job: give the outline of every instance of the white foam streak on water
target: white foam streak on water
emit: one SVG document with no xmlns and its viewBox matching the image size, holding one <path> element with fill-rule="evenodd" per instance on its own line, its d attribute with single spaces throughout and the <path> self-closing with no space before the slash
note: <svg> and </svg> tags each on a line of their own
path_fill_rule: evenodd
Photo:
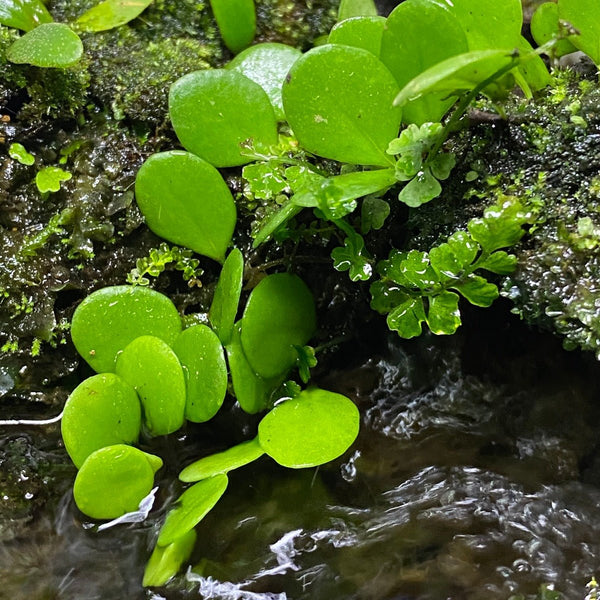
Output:
<svg viewBox="0 0 600 600">
<path fill-rule="evenodd" d="M 242 582 L 237 584 L 230 582 L 221 582 L 210 577 L 205 578 L 190 571 L 188 571 L 185 578 L 190 582 L 199 584 L 198 593 L 205 598 L 218 598 L 221 600 L 287 600 L 287 595 L 284 593 L 258 593 L 242 589 L 251 582 Z"/>
</svg>

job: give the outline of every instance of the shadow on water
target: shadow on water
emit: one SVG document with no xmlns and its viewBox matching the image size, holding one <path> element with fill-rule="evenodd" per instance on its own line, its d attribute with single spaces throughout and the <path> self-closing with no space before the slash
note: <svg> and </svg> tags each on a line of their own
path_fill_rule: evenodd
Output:
<svg viewBox="0 0 600 600">
<path fill-rule="evenodd" d="M 247 422 L 228 436 L 217 422 L 217 434 L 202 425 L 154 447 L 171 466 L 163 476 L 155 509 L 144 524 L 118 527 L 99 533 L 84 521 L 73 504 L 70 487 L 74 473 L 58 445 L 57 427 L 44 437 L 30 429 L 2 438 L 2 445 L 24 436 L 48 459 L 54 492 L 18 525 L 0 529 L 0 597 L 18 600 L 206 598 L 232 600 L 418 600 L 501 600 L 516 594 L 533 599 L 541 583 L 550 583 L 568 599 L 584 599 L 586 585 L 600 562 L 600 477 L 598 379 L 599 367 L 592 357 L 564 352 L 555 339 L 530 331 L 508 314 L 505 306 L 492 311 L 473 310 L 459 336 L 403 342 L 390 335 L 378 348 L 364 349 L 365 360 L 341 360 L 319 376 L 320 386 L 351 395 L 362 409 L 363 425 L 358 442 L 341 460 L 317 470 L 287 471 L 264 458 L 232 475 L 228 492 L 198 528 L 199 540 L 192 559 L 193 569 L 159 590 L 145 592 L 140 585 L 143 569 L 167 507 L 181 490 L 175 480 L 178 469 L 198 455 L 237 441 L 246 433 Z"/>
</svg>

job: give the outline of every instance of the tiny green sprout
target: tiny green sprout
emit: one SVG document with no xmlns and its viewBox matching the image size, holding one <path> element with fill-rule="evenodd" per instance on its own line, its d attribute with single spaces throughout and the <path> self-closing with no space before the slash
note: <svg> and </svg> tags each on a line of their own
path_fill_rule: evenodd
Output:
<svg viewBox="0 0 600 600">
<path fill-rule="evenodd" d="M 192 249 L 196 252 L 222 262 L 231 239 L 236 221 L 236 210 L 232 195 L 220 174 L 211 164 L 191 153 L 179 151 L 170 151 L 152 155 L 142 166 L 137 175 L 135 187 L 136 199 L 150 229 L 166 240 Z"/>
<path fill-rule="evenodd" d="M 313 388 L 302 392 L 295 398 L 280 403 L 262 419 L 259 425 L 259 442 L 264 451 L 282 466 L 293 468 L 305 468 L 324 464 L 342 455 L 356 439 L 359 429 L 359 413 L 354 403 L 345 396 L 317 388 Z"/>
<path fill-rule="evenodd" d="M 78 352 L 96 372 L 114 372 L 117 355 L 132 341 L 142 335 L 151 335 L 159 338 L 171 345 L 180 333 L 182 325 L 177 310 L 169 298 L 149 288 L 126 286 L 113 286 L 97 290 L 85 299 L 76 309 L 72 321 L 71 334 L 73 342 Z"/>
<path fill-rule="evenodd" d="M 3 0 L 0 3 L 0 24 L 9 27 L 13 27 L 25 31 L 29 31 L 44 23 L 49 23 L 53 21 L 52 17 L 41 0 Z"/>
<path fill-rule="evenodd" d="M 144 422 L 150 434 L 154 436 L 171 434 L 182 426 L 186 407 L 186 383 L 182 367 L 174 351 L 162 340 L 153 336 L 140 336 L 127 345 L 117 358 L 116 365 L 116 374 L 135 388 L 140 398 L 144 413 Z M 198 410 L 191 406 L 190 411 L 193 416 L 198 417 Z"/>
<path fill-rule="evenodd" d="M 172 577 L 176 575 L 182 565 L 190 556 L 196 543 L 197 535 L 193 528 L 189 532 L 183 535 L 167 546 L 156 546 L 150 557 L 145 569 L 142 585 L 146 587 L 162 586 L 166 584 Z"/>
<path fill-rule="evenodd" d="M 81 512 L 94 519 L 113 519 L 136 510 L 142 499 L 146 497 L 153 487 L 155 472 L 162 467 L 162 459 L 127 445 L 118 444 L 102 448 L 89 455 L 81 467 L 75 480 L 73 492 L 76 504 Z"/>
<path fill-rule="evenodd" d="M 85 12 L 75 21 L 75 25 L 79 30 L 89 32 L 95 32 L 108 30 L 123 25 L 136 18 L 154 1 L 152 0 L 106 0 L 94 6 Z"/>
<path fill-rule="evenodd" d="M 137 441 L 141 426 L 141 408 L 139 399 L 133 387 L 115 374 L 107 373 L 96 375 L 85 380 L 71 393 L 65 405 L 61 426 L 62 435 L 66 450 L 76 466 L 81 467 L 87 457 L 93 452 L 103 447 L 118 444 L 132 444 Z"/>
<path fill-rule="evenodd" d="M 178 505 L 168 515 L 158 537 L 157 545 L 163 547 L 168 545 L 185 535 L 199 523 L 214 506 L 226 490 L 229 481 L 225 474 L 220 474 L 198 482 L 184 492 L 178 500 Z"/>
<path fill-rule="evenodd" d="M 267 379 L 283 375 L 295 364 L 297 355 L 294 346 L 304 346 L 315 332 L 316 326 L 316 319 L 314 301 L 311 293 L 306 284 L 298 277 L 287 272 L 268 276 L 262 280 L 250 294 L 241 322 L 241 341 L 244 353 L 256 373 L 262 377 Z"/>
<path fill-rule="evenodd" d="M 68 181 L 72 178 L 72 174 L 58 167 L 46 167 L 38 172 L 35 179 L 36 185 L 39 191 L 43 194 L 51 192 L 59 192 L 62 182 Z"/>
<path fill-rule="evenodd" d="M 222 37 L 225 44 L 233 53 L 237 53 L 249 46 L 254 38 L 256 29 L 256 14 L 254 0 L 210 0 L 211 7 Z"/>
<path fill-rule="evenodd" d="M 9 148 L 9 156 L 21 164 L 29 166 L 33 165 L 35 162 L 35 157 L 27 151 L 23 145 L 19 143 L 12 143 Z"/>
<path fill-rule="evenodd" d="M 6 55 L 9 61 L 20 64 L 28 64 L 39 67 L 48 67 L 65 68 L 73 65 L 80 59 L 83 53 L 83 44 L 75 32 L 65 24 L 53 23 L 43 23 L 16 40 L 8 49 Z"/>
</svg>

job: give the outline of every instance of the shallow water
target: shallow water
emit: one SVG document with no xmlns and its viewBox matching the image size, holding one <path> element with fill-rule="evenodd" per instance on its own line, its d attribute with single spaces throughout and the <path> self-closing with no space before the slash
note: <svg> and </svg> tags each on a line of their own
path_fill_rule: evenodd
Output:
<svg viewBox="0 0 600 600">
<path fill-rule="evenodd" d="M 199 540 L 193 556 L 193 569 L 160 590 L 144 591 L 140 585 L 142 571 L 167 508 L 181 490 L 175 481 L 177 470 L 198 455 L 236 442 L 249 434 L 253 424 L 239 419 L 235 431 L 226 431 L 224 422 L 192 428 L 152 448 L 165 458 L 170 470 L 162 475 L 155 508 L 145 523 L 98 531 L 83 520 L 73 504 L 70 487 L 74 472 L 58 448 L 58 428 L 49 426 L 44 435 L 30 427 L 3 437 L 2 445 L 24 437 L 50 465 L 49 484 L 53 491 L 20 525 L 0 530 L 0 597 L 16 599 L 160 599 L 198 598 L 235 600 L 372 599 L 407 600 L 501 600 L 517 593 L 533 599 L 541 583 L 552 584 L 569 600 L 584 599 L 586 585 L 600 563 L 600 455 L 598 451 L 598 365 L 586 355 L 563 353 L 555 339 L 528 332 L 519 322 L 500 312 L 474 323 L 453 339 L 432 338 L 406 343 L 390 337 L 365 360 L 320 374 L 320 385 L 351 395 L 361 408 L 363 424 L 359 440 L 343 459 L 319 469 L 286 471 L 265 457 L 232 475 L 228 492 L 198 528 Z M 43 498 L 43 489 L 31 493 Z"/>
</svg>

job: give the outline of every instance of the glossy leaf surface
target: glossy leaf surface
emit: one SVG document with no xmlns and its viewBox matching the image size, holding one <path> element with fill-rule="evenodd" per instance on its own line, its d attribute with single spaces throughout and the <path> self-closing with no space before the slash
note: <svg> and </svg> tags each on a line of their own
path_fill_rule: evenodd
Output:
<svg viewBox="0 0 600 600">
<path fill-rule="evenodd" d="M 452 335 L 461 324 L 460 312 L 458 308 L 459 296 L 453 292 L 445 291 L 431 298 L 430 298 L 427 316 L 427 323 L 432 332 L 437 335 Z"/>
<path fill-rule="evenodd" d="M 392 101 L 398 90 L 398 86 L 390 72 L 373 54 L 361 48 L 329 44 L 311 50 L 305 54 L 294 64 L 283 87 L 283 101 L 287 119 L 301 145 L 309 151 L 323 157 L 354 164 L 391 166 L 391 159 L 384 153 L 389 141 L 397 136 L 401 115 L 400 111 L 392 106 Z"/>
<path fill-rule="evenodd" d="M 166 435 L 179 429 L 183 423 L 186 404 L 186 390 L 184 374 L 176 354 L 163 340 L 152 336 L 141 336 L 132 341 L 118 356 L 116 364 L 116 373 L 136 389 L 142 404 L 144 415 L 144 421 L 150 433 L 155 436 Z"/>
<path fill-rule="evenodd" d="M 184 492 L 178 500 L 177 506 L 169 512 L 159 535 L 157 543 L 160 546 L 165 546 L 170 544 L 193 529 L 214 506 L 226 490 L 228 483 L 227 475 L 220 474 L 195 484 Z"/>
<path fill-rule="evenodd" d="M 243 281 L 244 263 L 243 254 L 235 247 L 227 257 L 223 265 L 215 290 L 209 313 L 209 320 L 223 345 L 227 345 L 231 339 L 238 308 Z"/>
<path fill-rule="evenodd" d="M 546 2 L 538 6 L 531 19 L 531 33 L 536 43 L 541 46 L 553 38 L 560 34 L 558 5 L 554 2 Z M 577 49 L 568 39 L 564 39 L 557 42 L 551 52 L 554 56 L 559 57 L 577 51 Z"/>
<path fill-rule="evenodd" d="M 400 88 L 427 69 L 448 58 L 469 51 L 467 39 L 457 19 L 445 4 L 433 2 L 429 0 L 408 0 L 395 8 L 388 18 L 381 42 L 381 59 L 395 77 Z M 403 122 L 421 124 L 428 121 L 439 121 L 455 100 L 443 92 L 426 95 L 406 105 L 403 109 Z"/>
<path fill-rule="evenodd" d="M 249 363 L 258 375 L 268 379 L 285 374 L 295 363 L 297 356 L 294 346 L 304 346 L 314 334 L 316 327 L 316 317 L 313 297 L 305 283 L 297 276 L 285 273 L 266 276 L 251 293 L 241 321 L 241 344 Z"/>
<path fill-rule="evenodd" d="M 254 0 L 210 0 L 211 7 L 225 45 L 234 53 L 238 53 L 249 45 L 254 38 L 256 26 L 256 17 Z"/>
<path fill-rule="evenodd" d="M 380 55 L 382 37 L 386 23 L 386 18 L 378 16 L 363 16 L 346 19 L 336 24 L 331 31 L 328 38 L 328 43 L 333 44 L 340 44 L 364 49 L 379 57 Z"/>
<path fill-rule="evenodd" d="M 43 23 L 16 40 L 9 48 L 6 53 L 6 58 L 13 63 L 33 65 L 39 67 L 47 67 L 66 68 L 76 63 L 81 57 L 83 53 L 83 45 L 80 39 L 74 31 L 66 25 L 58 23 Z"/>
<path fill-rule="evenodd" d="M 79 468 L 91 453 L 103 447 L 118 444 L 132 444 L 137 441 L 141 426 L 141 409 L 140 402 L 134 388 L 115 374 L 106 373 L 93 376 L 85 380 L 73 390 L 66 402 L 61 423 L 61 430 L 65 447 L 74 464 Z"/>
<path fill-rule="evenodd" d="M 0 3 L 0 25 L 11 27 L 25 31 L 29 31 L 44 23 L 49 23 L 53 21 L 52 17 L 41 0 L 2 0 Z"/>
<path fill-rule="evenodd" d="M 236 210 L 232 195 L 220 174 L 210 163 L 188 152 L 170 151 L 153 155 L 141 166 L 136 179 L 136 199 L 150 229 L 159 236 L 171 242 L 188 247 L 198 253 L 219 261 L 223 260 L 236 223 Z"/>
<path fill-rule="evenodd" d="M 94 32 L 108 30 L 125 24 L 139 16 L 154 0 L 106 0 L 94 6 L 81 15 L 76 21 L 75 24 L 80 30 L 85 31 Z"/>
<path fill-rule="evenodd" d="M 302 54 L 298 49 L 284 44 L 276 43 L 264 43 L 251 46 L 236 56 L 226 67 L 240 73 L 258 84 L 267 93 L 275 113 L 276 118 L 281 121 L 285 118 L 282 99 L 282 87 L 285 79 L 292 65 Z"/>
<path fill-rule="evenodd" d="M 283 466 L 293 468 L 313 467 L 330 461 L 342 455 L 354 441 L 359 431 L 359 413 L 354 403 L 345 396 L 316 388 L 303 391 L 294 399 L 287 400 L 279 404 L 263 418 L 259 425 L 259 442 L 266 453 Z"/>
<path fill-rule="evenodd" d="M 141 335 L 153 335 L 172 345 L 181 330 L 181 320 L 175 307 L 169 298 L 147 287 L 113 286 L 95 291 L 78 306 L 73 316 L 71 327 L 71 336 L 74 344 L 79 353 L 96 372 L 115 372 L 115 361 L 118 354 L 132 341 Z"/>
<path fill-rule="evenodd" d="M 349 18 L 360 16 L 377 16 L 377 8 L 373 0 L 341 0 L 339 5 L 338 16 L 338 22 L 342 21 Z"/>
<path fill-rule="evenodd" d="M 180 569 L 182 565 L 190 556 L 196 543 L 197 535 L 194 528 L 182 536 L 176 539 L 169 545 L 162 547 L 157 545 L 154 549 L 146 565 L 143 578 L 142 585 L 146 587 L 155 587 L 165 585 Z"/>
<path fill-rule="evenodd" d="M 179 475 L 179 479 L 184 482 L 194 482 L 209 478 L 217 475 L 226 473 L 250 463 L 262 456 L 264 452 L 257 439 L 254 439 L 237 445 L 222 452 L 205 457 L 191 464 L 182 470 Z"/>
<path fill-rule="evenodd" d="M 75 480 L 73 491 L 76 504 L 81 512 L 92 518 L 99 519 L 113 519 L 137 509 L 140 502 L 146 497 L 153 487 L 155 473 L 162 465 L 162 461 L 159 457 L 145 453 L 135 447 L 119 444 L 102 448 L 92 453 L 86 460 L 79 471 Z"/>
<path fill-rule="evenodd" d="M 185 148 L 217 167 L 228 167 L 246 164 L 253 159 L 242 156 L 240 144 L 251 139 L 255 146 L 270 146 L 277 143 L 277 131 L 275 115 L 268 96 L 261 86 L 234 70 L 215 69 L 193 72 L 176 81 L 171 87 L 169 95 L 169 113 L 177 136 Z"/>
<path fill-rule="evenodd" d="M 183 331 L 178 337 L 173 345 L 173 350 L 177 356 L 183 368 L 186 386 L 185 418 L 196 423 L 208 421 L 217 413 L 225 398 L 227 387 L 227 367 L 223 348 L 218 337 L 209 327 L 200 324 L 191 327 Z"/>
</svg>

